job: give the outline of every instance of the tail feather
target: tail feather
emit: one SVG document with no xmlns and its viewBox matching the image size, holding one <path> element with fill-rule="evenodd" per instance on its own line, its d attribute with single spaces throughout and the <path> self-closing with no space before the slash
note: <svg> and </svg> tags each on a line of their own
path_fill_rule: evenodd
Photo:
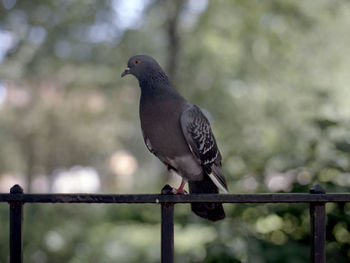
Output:
<svg viewBox="0 0 350 263">
<path fill-rule="evenodd" d="M 223 207 L 221 203 L 192 203 L 191 206 L 193 212 L 199 216 L 209 220 L 214 221 L 220 220 L 225 218 L 225 213 Z M 211 193 L 218 193 L 218 188 L 209 177 L 205 172 L 203 181 L 189 181 L 189 189 L 190 193 L 198 194 L 201 193 L 206 193 L 210 194 Z"/>
</svg>

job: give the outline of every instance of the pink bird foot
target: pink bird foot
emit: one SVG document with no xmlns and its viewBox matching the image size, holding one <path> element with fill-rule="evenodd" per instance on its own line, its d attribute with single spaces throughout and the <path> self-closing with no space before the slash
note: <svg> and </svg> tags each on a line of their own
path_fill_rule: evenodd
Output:
<svg viewBox="0 0 350 263">
<path fill-rule="evenodd" d="M 186 194 L 188 193 L 184 190 L 184 186 L 186 182 L 187 181 L 182 180 L 181 184 L 180 184 L 179 188 L 175 189 L 177 188 L 173 188 L 172 191 L 173 194 Z"/>
</svg>

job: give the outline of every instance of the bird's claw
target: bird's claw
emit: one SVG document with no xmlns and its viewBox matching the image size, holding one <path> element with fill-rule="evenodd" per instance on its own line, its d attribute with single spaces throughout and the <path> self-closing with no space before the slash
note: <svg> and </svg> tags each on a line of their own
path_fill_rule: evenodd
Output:
<svg viewBox="0 0 350 263">
<path fill-rule="evenodd" d="M 183 189 L 178 189 L 174 188 L 167 184 L 168 185 L 165 185 L 161 191 L 161 194 L 189 194 Z"/>
<path fill-rule="evenodd" d="M 172 193 L 175 194 L 188 194 L 186 190 L 182 189 L 180 189 L 172 188 Z"/>
</svg>

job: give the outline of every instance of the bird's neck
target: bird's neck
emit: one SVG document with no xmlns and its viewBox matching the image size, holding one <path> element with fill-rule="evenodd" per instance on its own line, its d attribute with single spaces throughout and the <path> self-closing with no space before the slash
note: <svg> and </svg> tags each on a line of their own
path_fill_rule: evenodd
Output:
<svg viewBox="0 0 350 263">
<path fill-rule="evenodd" d="M 170 81 L 164 72 L 160 71 L 158 72 L 151 72 L 154 73 L 146 76 L 144 76 L 139 78 L 139 83 L 141 90 L 141 100 L 142 98 L 151 97 L 157 98 L 172 97 L 182 97 L 172 85 Z"/>
</svg>

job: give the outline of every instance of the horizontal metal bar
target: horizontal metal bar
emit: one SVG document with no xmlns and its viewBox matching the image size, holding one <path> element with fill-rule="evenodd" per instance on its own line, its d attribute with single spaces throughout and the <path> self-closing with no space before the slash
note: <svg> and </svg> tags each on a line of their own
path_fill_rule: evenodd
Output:
<svg viewBox="0 0 350 263">
<path fill-rule="evenodd" d="M 345 193 L 323 194 L 295 193 L 291 194 L 275 193 L 273 194 L 191 194 L 181 195 L 147 194 L 137 194 L 133 195 L 129 194 L 120 195 L 114 194 L 24 194 L 18 195 L 4 194 L 0 194 L 0 202 L 12 202 L 35 203 L 184 203 L 207 202 L 234 203 L 297 203 L 332 202 L 350 202 L 350 194 Z"/>
</svg>

